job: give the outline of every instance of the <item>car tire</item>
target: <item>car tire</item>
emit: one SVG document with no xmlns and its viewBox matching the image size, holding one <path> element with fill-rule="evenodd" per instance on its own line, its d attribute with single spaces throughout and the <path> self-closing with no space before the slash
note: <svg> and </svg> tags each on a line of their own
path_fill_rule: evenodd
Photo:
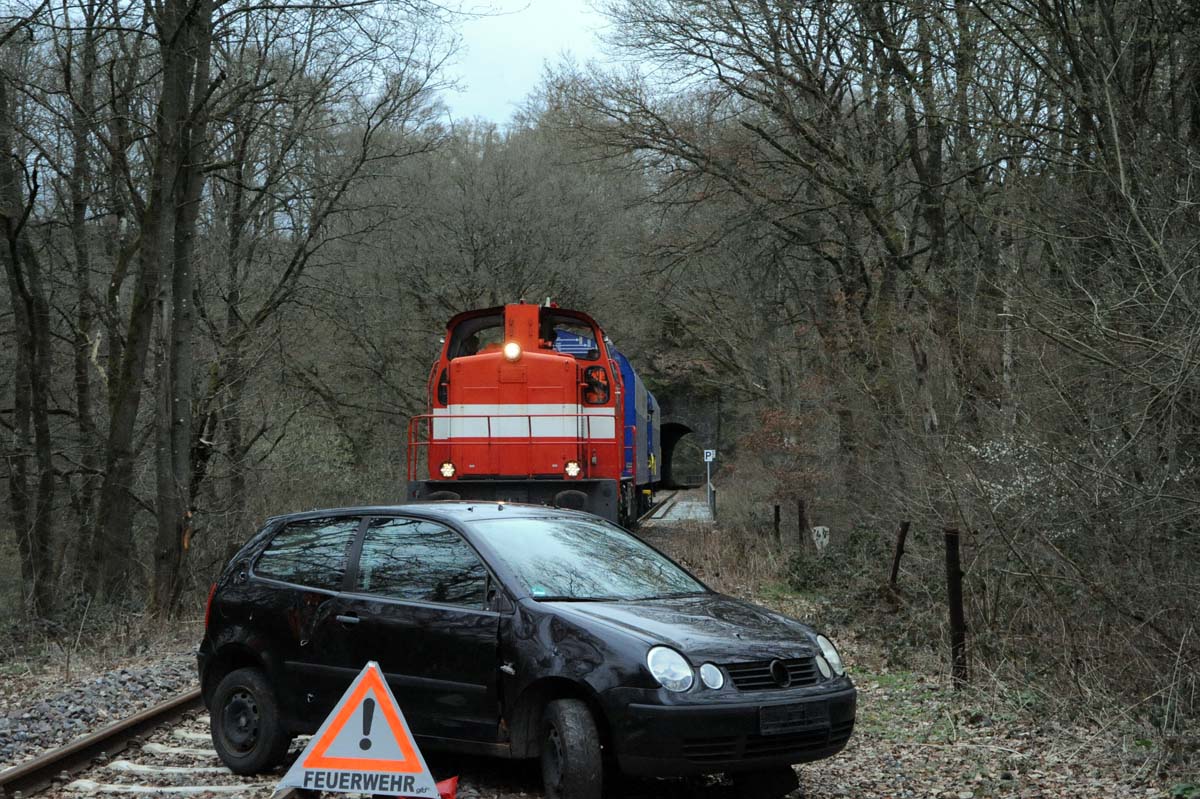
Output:
<svg viewBox="0 0 1200 799">
<path fill-rule="evenodd" d="M 541 765 L 546 799 L 600 799 L 602 792 L 602 754 L 596 722 L 586 704 L 578 699 L 559 699 L 548 703 L 543 714 L 541 745 Z"/>
<path fill-rule="evenodd" d="M 263 672 L 255 668 L 240 668 L 226 675 L 218 684 L 214 692 L 210 709 L 210 728 L 214 747 L 223 763 L 234 773 L 245 775 L 261 773 L 279 765 L 286 755 L 291 739 L 283 727 L 275 693 Z"/>
</svg>

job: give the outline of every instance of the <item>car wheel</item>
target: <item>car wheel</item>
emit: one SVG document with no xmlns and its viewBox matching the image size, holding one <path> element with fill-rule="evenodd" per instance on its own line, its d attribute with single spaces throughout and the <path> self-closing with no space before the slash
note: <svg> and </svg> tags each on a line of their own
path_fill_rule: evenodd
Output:
<svg viewBox="0 0 1200 799">
<path fill-rule="evenodd" d="M 602 753 L 595 721 L 586 704 L 578 699 L 560 699 L 548 703 L 543 715 L 541 747 L 541 764 L 546 799 L 600 799 L 602 792 Z"/>
<path fill-rule="evenodd" d="M 229 673 L 218 684 L 211 704 L 210 723 L 213 745 L 223 763 L 236 774 L 253 774 L 267 771 L 282 762 L 291 739 L 282 726 L 278 703 L 271 685 L 260 670 L 252 668 L 242 668 Z"/>
</svg>

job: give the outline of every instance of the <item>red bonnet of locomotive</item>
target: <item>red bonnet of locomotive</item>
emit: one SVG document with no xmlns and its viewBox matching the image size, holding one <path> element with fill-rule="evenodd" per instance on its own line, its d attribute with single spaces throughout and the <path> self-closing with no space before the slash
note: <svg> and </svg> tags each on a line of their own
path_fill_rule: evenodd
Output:
<svg viewBox="0 0 1200 799">
<path fill-rule="evenodd" d="M 620 376 L 598 325 L 587 314 L 551 307 L 517 304 L 459 314 L 450 321 L 442 350 L 429 378 L 430 413 L 415 417 L 409 425 L 409 498 L 470 498 L 552 502 L 595 511 L 614 496 L 625 460 Z"/>
</svg>

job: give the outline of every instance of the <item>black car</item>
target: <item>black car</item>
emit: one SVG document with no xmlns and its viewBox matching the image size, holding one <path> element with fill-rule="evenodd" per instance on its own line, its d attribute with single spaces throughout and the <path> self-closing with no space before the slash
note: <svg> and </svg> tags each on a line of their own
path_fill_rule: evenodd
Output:
<svg viewBox="0 0 1200 799">
<path fill-rule="evenodd" d="M 789 765 L 828 757 L 843 749 L 855 725 L 856 692 L 833 645 L 808 626 L 771 611 L 712 591 L 670 559 L 624 530 L 589 514 L 535 506 L 470 502 L 435 503 L 316 511 L 272 518 L 233 558 L 210 593 L 204 638 L 198 656 L 203 697 L 211 715 L 213 743 L 225 763 L 238 774 L 265 771 L 281 762 L 294 735 L 314 732 L 367 660 L 378 660 L 420 746 L 514 758 L 541 758 L 548 797 L 599 797 L 602 766 L 608 763 L 634 775 L 663 776 L 729 772 L 754 780 L 792 774 Z"/>
</svg>

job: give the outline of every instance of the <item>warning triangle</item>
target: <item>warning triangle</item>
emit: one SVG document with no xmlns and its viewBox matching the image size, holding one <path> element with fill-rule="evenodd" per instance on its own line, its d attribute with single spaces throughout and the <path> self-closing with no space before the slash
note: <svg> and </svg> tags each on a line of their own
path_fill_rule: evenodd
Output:
<svg viewBox="0 0 1200 799">
<path fill-rule="evenodd" d="M 319 791 L 365 793 L 411 797 L 438 797 L 438 789 L 377 662 L 371 661 L 361 671 L 280 783 L 277 790 L 290 786 Z"/>
</svg>

